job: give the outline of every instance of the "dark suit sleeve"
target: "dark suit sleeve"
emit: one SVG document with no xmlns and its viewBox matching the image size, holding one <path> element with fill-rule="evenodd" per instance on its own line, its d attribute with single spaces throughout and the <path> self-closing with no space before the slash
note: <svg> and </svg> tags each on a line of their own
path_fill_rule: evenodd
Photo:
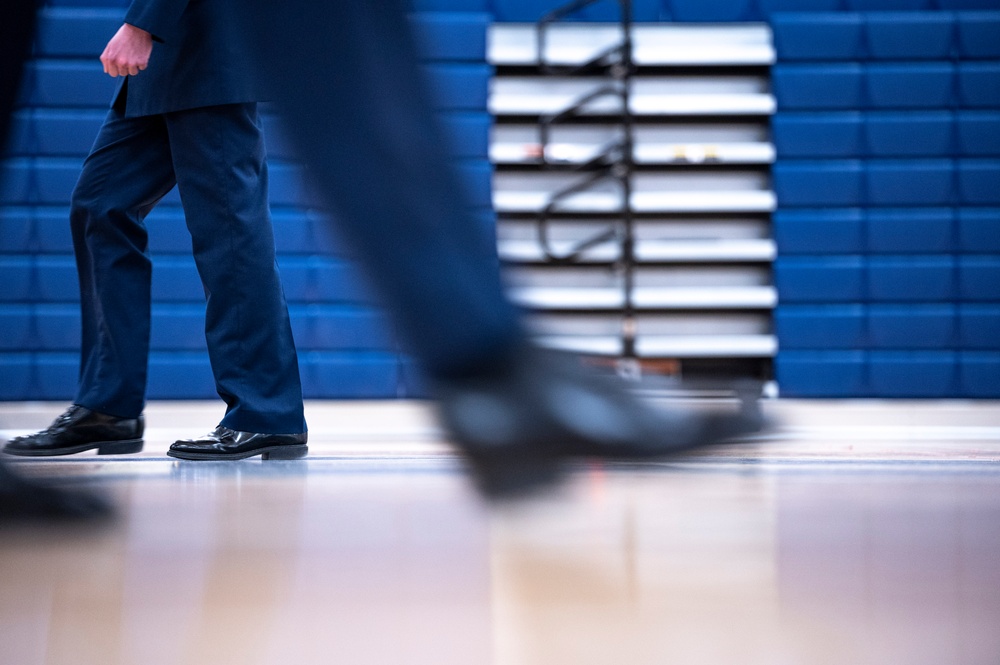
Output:
<svg viewBox="0 0 1000 665">
<path fill-rule="evenodd" d="M 168 41 L 174 36 L 181 17 L 190 0 L 133 0 L 126 14 L 124 22 L 151 33 L 155 40 L 163 42 Z"/>
</svg>

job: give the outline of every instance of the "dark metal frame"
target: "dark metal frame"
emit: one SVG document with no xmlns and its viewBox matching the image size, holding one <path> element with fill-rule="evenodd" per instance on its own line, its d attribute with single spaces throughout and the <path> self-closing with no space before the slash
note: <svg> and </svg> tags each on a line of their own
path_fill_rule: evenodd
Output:
<svg viewBox="0 0 1000 665">
<path fill-rule="evenodd" d="M 549 161 L 548 148 L 553 126 L 578 118 L 593 101 L 610 97 L 619 99 L 618 117 L 622 131 L 621 139 L 608 144 L 593 158 L 582 164 L 574 165 L 571 170 L 581 174 L 580 180 L 553 194 L 537 216 L 538 238 L 547 262 L 561 265 L 577 263 L 588 249 L 611 240 L 617 240 L 620 250 L 617 266 L 623 273 L 623 319 L 622 332 L 623 356 L 627 359 L 635 359 L 634 267 L 635 263 L 634 221 L 631 207 L 632 177 L 635 167 L 633 152 L 634 140 L 634 119 L 630 104 L 632 78 L 634 73 L 632 29 L 632 0 L 613 0 L 619 5 L 622 41 L 582 64 L 566 66 L 551 65 L 544 61 L 550 26 L 578 11 L 603 0 L 576 0 L 547 14 L 538 22 L 536 30 L 537 66 L 545 74 L 562 75 L 603 74 L 609 77 L 609 82 L 578 99 L 563 111 L 540 118 L 540 144 L 539 166 L 544 170 L 566 171 L 565 165 Z M 549 238 L 549 223 L 553 213 L 558 212 L 560 201 L 608 180 L 616 181 L 620 187 L 622 204 L 620 218 L 615 224 L 576 244 L 566 253 L 556 254 Z"/>
</svg>

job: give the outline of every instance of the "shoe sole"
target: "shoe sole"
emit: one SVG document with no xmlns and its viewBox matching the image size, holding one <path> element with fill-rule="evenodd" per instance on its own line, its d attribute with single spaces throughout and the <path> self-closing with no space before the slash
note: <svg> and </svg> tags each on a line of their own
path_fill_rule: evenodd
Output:
<svg viewBox="0 0 1000 665">
<path fill-rule="evenodd" d="M 249 458 L 260 454 L 263 460 L 288 460 L 299 459 L 308 455 L 308 445 L 302 444 L 300 445 L 283 445 L 264 447 L 255 450 L 238 453 L 209 453 L 187 452 L 168 450 L 167 455 L 179 459 L 200 461 L 223 460 L 237 460 Z"/>
<path fill-rule="evenodd" d="M 10 455 L 29 457 L 39 457 L 62 456 L 75 454 L 96 448 L 97 455 L 113 455 L 134 454 L 142 451 L 144 443 L 143 439 L 128 440 L 95 442 L 49 450 L 33 450 L 5 448 L 2 453 Z"/>
</svg>

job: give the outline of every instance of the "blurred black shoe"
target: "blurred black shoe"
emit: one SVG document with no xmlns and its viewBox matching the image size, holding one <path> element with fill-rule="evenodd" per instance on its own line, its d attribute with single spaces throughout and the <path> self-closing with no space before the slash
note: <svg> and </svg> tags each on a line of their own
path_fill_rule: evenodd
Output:
<svg viewBox="0 0 1000 665">
<path fill-rule="evenodd" d="M 74 403 L 45 430 L 34 434 L 14 438 L 3 449 L 3 453 L 20 456 L 53 456 L 73 454 L 96 448 L 98 455 L 127 454 L 141 452 L 143 445 L 144 420 L 142 415 L 137 418 L 120 418 L 96 412 Z"/>
<path fill-rule="evenodd" d="M 562 461 L 589 457 L 616 460 L 647 459 L 674 455 L 758 431 L 765 424 L 754 400 L 747 400 L 739 411 L 721 413 L 699 410 L 659 407 L 646 404 L 627 391 L 625 383 L 615 375 L 605 375 L 582 365 L 577 357 L 528 346 L 494 369 L 479 375 L 441 380 L 434 388 L 443 422 L 465 454 L 480 490 L 490 498 L 511 498 L 537 490 L 554 481 L 563 472 Z"/>
<path fill-rule="evenodd" d="M 0 523 L 19 522 L 39 522 L 43 523 L 66 520 L 98 520 L 110 518 L 114 514 L 111 505 L 100 496 L 81 489 L 66 489 L 44 484 L 34 480 L 25 478 L 13 472 L 6 463 L 0 460 Z"/>
</svg>

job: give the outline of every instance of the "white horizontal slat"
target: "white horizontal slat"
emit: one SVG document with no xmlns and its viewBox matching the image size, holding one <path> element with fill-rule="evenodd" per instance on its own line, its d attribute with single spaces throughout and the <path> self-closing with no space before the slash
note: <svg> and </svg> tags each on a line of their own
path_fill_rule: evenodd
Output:
<svg viewBox="0 0 1000 665">
<path fill-rule="evenodd" d="M 661 336 L 639 336 L 636 340 L 636 351 L 639 356 L 649 358 L 656 357 L 679 358 L 768 357 L 775 356 L 778 348 L 777 339 L 771 335 L 717 335 L 677 336 L 663 335 Z"/>
<path fill-rule="evenodd" d="M 665 241 L 638 240 L 634 249 L 637 261 L 690 263 L 699 262 L 770 262 L 776 257 L 775 242 L 767 239 L 749 239 L 744 240 L 690 241 Z M 528 262 L 545 260 L 545 255 L 538 240 L 502 240 L 497 244 L 501 259 L 511 262 Z M 579 259 L 584 262 L 607 262 L 617 260 L 621 255 L 619 242 L 609 240 L 585 251 Z M 558 256 L 565 256 L 580 242 L 564 241 L 551 241 L 551 250 Z"/>
<path fill-rule="evenodd" d="M 675 288 L 653 287 L 639 287 L 633 290 L 634 305 L 638 308 L 661 309 L 767 309 L 776 306 L 777 298 L 775 288 L 768 286 L 745 286 L 741 287 L 679 287 Z M 602 288 L 535 287 L 509 289 L 509 295 L 514 301 L 526 307 L 542 309 L 576 309 L 583 310 L 616 309 L 624 306 L 624 296 L 620 289 Z"/>
<path fill-rule="evenodd" d="M 623 354 L 623 345 L 620 337 L 612 336 L 578 336 L 569 335 L 565 336 L 543 336 L 535 337 L 534 340 L 541 345 L 546 347 L 575 353 L 615 356 Z"/>
<path fill-rule="evenodd" d="M 740 192 L 695 191 L 691 192 L 637 192 L 631 196 L 631 209 L 636 212 L 649 213 L 691 213 L 772 212 L 776 207 L 776 198 L 772 192 Z M 561 199 L 556 210 L 560 212 L 581 213 L 608 213 L 621 210 L 622 200 L 620 193 L 600 192 L 584 192 Z M 493 191 L 493 206 L 498 213 L 536 213 L 541 211 L 549 204 L 550 194 L 545 192 Z"/>
<path fill-rule="evenodd" d="M 693 65 L 770 65 L 776 60 L 769 27 L 761 24 L 746 24 L 723 26 L 644 24 L 633 26 L 633 59 L 638 64 L 648 66 Z M 584 63 L 622 41 L 622 32 L 619 26 L 612 24 L 563 24 L 550 27 L 546 42 L 545 61 L 557 65 L 570 65 Z M 535 25 L 529 24 L 497 24 L 491 27 L 488 40 L 487 57 L 492 64 L 500 66 L 535 65 L 538 59 Z"/>
<path fill-rule="evenodd" d="M 636 243 L 636 258 L 643 261 L 707 262 L 744 261 L 772 261 L 776 255 L 776 247 L 774 241 L 767 239 L 749 239 L 745 240 L 724 240 L 697 242 L 693 241 L 659 241 L 641 240 Z"/>
<path fill-rule="evenodd" d="M 696 115 L 770 115 L 775 111 L 776 103 L 770 92 L 767 79 L 758 75 L 698 77 L 687 75 L 641 77 L 633 79 L 630 98 L 630 108 L 635 115 L 649 116 Z M 607 81 L 599 78 L 533 77 L 498 77 L 491 82 L 488 104 L 490 112 L 497 116 L 510 115 L 541 115 L 558 113 L 570 107 L 583 97 L 607 85 Z M 605 96 L 594 100 L 581 110 L 581 115 L 616 114 L 621 110 L 620 98 L 613 96 Z"/>
<path fill-rule="evenodd" d="M 729 358 L 773 358 L 777 352 L 777 340 L 772 336 L 720 336 L 691 337 L 671 336 L 649 338 L 637 337 L 636 342 L 636 352 L 639 357 L 648 359 L 659 358 L 681 359 L 696 358 L 724 359 Z M 545 347 L 576 353 L 610 356 L 622 355 L 623 345 L 621 337 L 591 337 L 566 335 L 536 337 L 535 341 Z"/>
<path fill-rule="evenodd" d="M 730 163 L 735 164 L 771 164 L 775 158 L 775 151 L 771 143 L 708 144 L 700 143 L 677 144 L 673 143 L 636 143 L 633 150 L 633 158 L 636 163 L 645 165 L 672 164 Z M 545 150 L 546 160 L 551 163 L 582 164 L 600 155 L 605 143 L 550 143 Z M 543 148 L 537 143 L 512 143 L 494 143 L 490 148 L 490 160 L 496 164 L 537 164 Z"/>
</svg>

